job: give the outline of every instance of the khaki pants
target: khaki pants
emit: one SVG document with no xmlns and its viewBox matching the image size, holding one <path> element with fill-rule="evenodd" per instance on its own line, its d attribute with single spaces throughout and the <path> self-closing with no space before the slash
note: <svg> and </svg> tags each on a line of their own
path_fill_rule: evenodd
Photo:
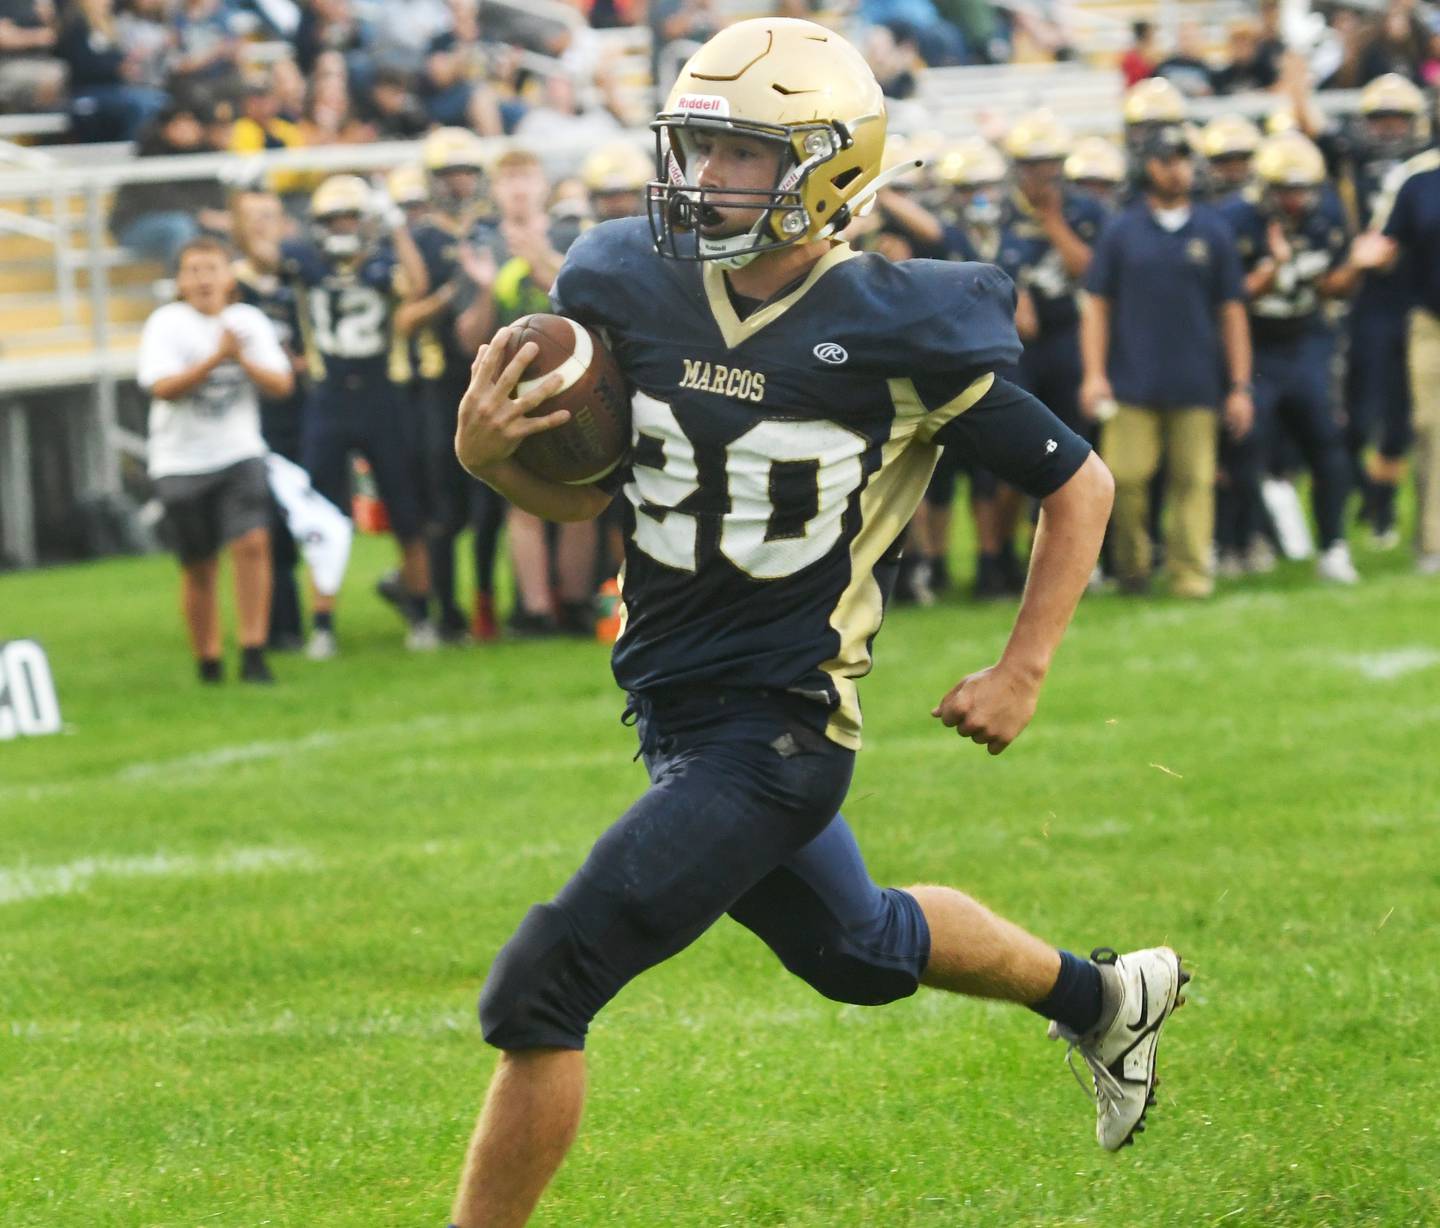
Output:
<svg viewBox="0 0 1440 1228">
<path fill-rule="evenodd" d="M 1212 592 L 1211 559 L 1214 523 L 1218 414 L 1207 408 L 1158 410 L 1122 404 L 1103 427 L 1100 453 L 1113 474 L 1116 488 L 1112 524 L 1112 557 L 1122 583 L 1139 584 L 1148 579 L 1153 561 L 1149 524 L 1149 487 L 1163 456 L 1167 467 L 1166 490 L 1169 518 L 1166 535 L 1167 567 L 1173 591 L 1183 596 L 1204 596 Z"/>
<path fill-rule="evenodd" d="M 1423 555 L 1440 553 L 1440 320 L 1426 310 L 1416 308 L 1410 315 L 1408 359 L 1415 441 L 1413 455 L 1417 508 L 1417 549 Z"/>
</svg>

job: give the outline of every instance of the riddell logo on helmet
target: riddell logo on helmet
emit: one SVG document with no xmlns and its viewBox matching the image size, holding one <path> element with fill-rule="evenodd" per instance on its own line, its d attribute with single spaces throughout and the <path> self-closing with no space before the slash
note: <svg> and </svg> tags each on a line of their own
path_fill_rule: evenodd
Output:
<svg viewBox="0 0 1440 1228">
<path fill-rule="evenodd" d="M 728 116 L 730 111 L 728 99 L 721 96 L 707 95 L 687 95 L 680 96 L 675 105 L 675 110 Z"/>
</svg>

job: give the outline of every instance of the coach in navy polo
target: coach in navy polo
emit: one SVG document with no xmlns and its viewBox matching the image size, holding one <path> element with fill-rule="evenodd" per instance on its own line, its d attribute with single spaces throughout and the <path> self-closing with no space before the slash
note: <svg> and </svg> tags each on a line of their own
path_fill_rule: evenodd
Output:
<svg viewBox="0 0 1440 1228">
<path fill-rule="evenodd" d="M 1151 135 L 1142 149 L 1144 187 L 1141 195 L 1106 226 L 1095 247 L 1086 280 L 1087 297 L 1082 313 L 1083 413 L 1103 421 L 1100 452 L 1114 474 L 1116 489 L 1112 526 L 1112 559 L 1123 587 L 1134 592 L 1148 587 L 1152 553 L 1149 529 L 1149 486 L 1164 457 L 1171 515 L 1166 544 L 1170 585 L 1177 595 L 1202 598 L 1212 592 L 1211 559 L 1219 411 L 1222 405 L 1227 429 L 1243 436 L 1254 414 L 1250 396 L 1251 354 L 1240 263 L 1231 231 L 1214 210 L 1191 202 L 1194 172 L 1185 135 L 1178 126 L 1165 126 Z"/>
<path fill-rule="evenodd" d="M 1417 510 L 1417 565 L 1422 574 L 1440 575 L 1440 150 L 1431 149 L 1408 161 L 1394 197 L 1378 206 L 1372 225 L 1398 244 L 1389 260 L 1402 259 L 1402 276 L 1407 279 L 1411 302 L 1408 357 L 1415 441 L 1413 457 Z"/>
</svg>

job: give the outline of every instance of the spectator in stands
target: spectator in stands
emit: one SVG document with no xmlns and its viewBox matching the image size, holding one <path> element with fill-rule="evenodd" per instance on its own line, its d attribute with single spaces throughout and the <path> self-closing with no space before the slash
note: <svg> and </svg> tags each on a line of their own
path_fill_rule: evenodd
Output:
<svg viewBox="0 0 1440 1228">
<path fill-rule="evenodd" d="M 878 25 L 866 30 L 862 44 L 863 52 L 886 97 L 898 100 L 910 99 L 917 89 L 918 75 L 923 68 L 918 46 L 910 36 L 903 43 L 890 26 Z"/>
<path fill-rule="evenodd" d="M 297 126 L 300 145 L 356 144 L 373 142 L 377 137 L 375 126 L 359 118 L 352 105 L 348 85 L 345 62 L 338 52 L 329 51 L 320 56 L 310 80 L 302 117 Z"/>
<path fill-rule="evenodd" d="M 223 189 L 214 177 L 198 179 L 125 183 L 117 190 L 110 218 L 110 229 L 122 245 L 172 268 L 181 249 L 204 232 L 221 235 L 229 233 L 230 221 Z M 139 140 L 137 151 L 139 157 L 168 157 L 213 151 L 205 140 L 204 118 L 186 103 L 172 102 L 160 113 Z"/>
<path fill-rule="evenodd" d="M 274 682 L 264 657 L 271 583 L 268 531 L 270 503 L 256 390 L 268 396 L 286 396 L 293 384 L 291 365 L 266 317 L 257 308 L 231 301 L 235 283 L 226 246 L 213 238 L 198 238 L 182 249 L 177 283 L 180 299 L 155 311 L 142 332 L 136 382 L 151 394 L 148 469 L 174 534 L 182 571 L 183 608 L 199 677 L 205 684 L 222 681 L 221 632 L 217 590 L 218 554 L 228 546 L 234 570 L 242 681 L 256 683 Z"/>
<path fill-rule="evenodd" d="M 66 65 L 52 55 L 57 46 L 58 28 L 53 0 L 0 0 L 0 113 L 11 111 L 51 111 L 63 105 L 66 80 Z"/>
<path fill-rule="evenodd" d="M 177 81 L 193 82 L 238 76 L 240 43 L 232 23 L 233 14 L 222 0 L 184 0 L 173 22 L 177 38 L 176 56 L 171 66 L 172 90 Z"/>
<path fill-rule="evenodd" d="M 1429 29 L 1415 12 L 1413 0 L 1392 0 L 1363 60 L 1364 84 L 1391 71 L 1412 80 L 1419 82 L 1430 39 Z"/>
<path fill-rule="evenodd" d="M 168 99 L 164 91 L 141 83 L 140 61 L 130 56 L 119 38 L 112 0 L 75 0 L 66 10 L 56 45 L 57 53 L 68 64 L 74 136 L 83 142 L 135 140 L 146 123 L 164 107 Z"/>
<path fill-rule="evenodd" d="M 432 122 L 441 126 L 466 126 L 484 136 L 501 135 L 505 130 L 500 102 L 485 78 L 485 61 L 480 46 L 479 22 L 475 6 L 467 0 L 450 0 L 451 24 L 431 39 L 426 51 L 419 89 L 420 98 Z"/>
<path fill-rule="evenodd" d="M 133 68 L 133 82 L 162 90 L 167 89 L 178 39 L 173 26 L 173 0 L 127 0 L 115 15 L 116 36 Z"/>
<path fill-rule="evenodd" d="M 1187 98 L 1208 97 L 1216 92 L 1214 75 L 1205 57 L 1204 36 L 1197 22 L 1185 21 L 1179 24 L 1174 51 L 1157 65 L 1153 75 L 1170 81 Z"/>
<path fill-rule="evenodd" d="M 1120 65 L 1126 89 L 1152 75 L 1159 60 L 1154 24 L 1149 21 L 1137 20 L 1132 25 L 1132 43 L 1121 58 Z"/>
<path fill-rule="evenodd" d="M 312 0 L 303 9 L 295 43 L 299 67 L 308 77 L 320 55 L 327 50 L 339 51 L 346 59 L 353 89 L 361 90 L 368 87 L 373 68 L 364 28 L 354 11 L 351 0 Z"/>
<path fill-rule="evenodd" d="M 414 94 L 409 74 L 400 69 L 384 68 L 375 74 L 374 82 L 360 109 L 363 118 L 375 128 L 379 139 L 386 140 L 412 139 L 423 134 L 430 125 L 425 110 Z"/>
<path fill-rule="evenodd" d="M 298 123 L 304 113 L 309 86 L 306 76 L 301 72 L 297 62 L 293 57 L 286 56 L 276 60 L 271 66 L 269 80 L 271 92 L 275 99 L 278 117 Z M 348 89 L 349 83 L 348 69 L 342 56 L 339 61 L 345 69 L 345 78 Z"/>
<path fill-rule="evenodd" d="M 1218 429 L 1216 409 L 1223 403 L 1226 425 L 1238 436 L 1248 432 L 1252 418 L 1250 345 L 1240 265 L 1233 237 L 1224 221 L 1207 207 L 1192 205 L 1193 170 L 1185 130 L 1169 124 L 1150 133 L 1136 152 L 1145 183 L 1144 194 L 1108 224 L 1095 245 L 1087 279 L 1081 334 L 1084 369 L 1081 402 L 1085 414 L 1102 422 L 1101 453 L 1115 477 L 1116 494 L 1112 529 L 1112 561 L 1125 591 L 1140 593 L 1148 588 L 1152 559 L 1149 513 L 1150 486 L 1164 458 L 1170 516 L 1166 556 L 1172 590 L 1181 597 L 1206 598 L 1214 588 L 1211 570 Z M 1222 387 L 1222 371 L 1228 376 L 1228 395 Z"/>
<path fill-rule="evenodd" d="M 960 32 L 943 19 L 932 0 L 860 0 L 860 18 L 867 24 L 884 25 L 890 28 L 899 42 L 911 38 L 917 43 L 926 64 L 936 66 L 964 64 L 968 59 L 967 50 Z"/>
<path fill-rule="evenodd" d="M 301 147 L 306 142 L 299 126 L 280 116 L 278 99 L 271 88 L 268 78 L 256 78 L 245 83 L 241 92 L 240 115 L 233 126 L 230 149 L 237 154 L 247 154 Z M 277 171 L 271 174 L 268 181 L 271 188 L 287 198 L 308 190 L 312 183 L 312 177 L 299 171 Z"/>
<path fill-rule="evenodd" d="M 723 19 L 715 10 L 714 0 L 650 0 L 651 22 L 658 26 L 664 43 L 685 40 L 700 43 L 707 41 L 724 24 Z M 794 17 L 810 17 L 808 11 L 785 14 Z"/>
<path fill-rule="evenodd" d="M 545 78 L 543 105 L 528 110 L 515 127 L 515 135 L 536 148 L 563 142 L 578 147 L 602 144 L 614 138 L 621 129 L 618 100 L 613 92 L 613 78 L 606 74 L 596 74 L 604 105 L 583 100 L 576 82 L 568 72 L 556 71 Z"/>
<path fill-rule="evenodd" d="M 1279 68 L 1276 58 L 1262 42 L 1260 27 L 1247 20 L 1242 20 L 1231 25 L 1228 39 L 1229 63 L 1213 74 L 1215 92 L 1221 94 L 1271 89 L 1279 82 Z"/>
</svg>

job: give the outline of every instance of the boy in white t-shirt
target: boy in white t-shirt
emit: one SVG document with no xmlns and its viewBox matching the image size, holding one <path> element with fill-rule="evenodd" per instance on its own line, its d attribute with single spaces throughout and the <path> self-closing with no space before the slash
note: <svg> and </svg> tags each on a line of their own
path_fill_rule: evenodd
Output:
<svg viewBox="0 0 1440 1228">
<path fill-rule="evenodd" d="M 202 237 L 189 242 L 180 252 L 177 282 L 179 301 L 157 309 L 146 322 L 140 344 L 137 381 L 152 397 L 149 422 L 149 473 L 177 540 L 185 618 L 202 682 L 221 681 L 221 633 L 217 593 L 218 554 L 228 545 L 235 573 L 242 681 L 274 682 L 263 655 L 268 626 L 271 579 L 268 531 L 270 504 L 256 390 L 269 397 L 285 396 L 293 386 L 293 371 L 268 319 L 255 307 L 231 302 L 235 285 L 228 248 L 217 239 Z"/>
</svg>

